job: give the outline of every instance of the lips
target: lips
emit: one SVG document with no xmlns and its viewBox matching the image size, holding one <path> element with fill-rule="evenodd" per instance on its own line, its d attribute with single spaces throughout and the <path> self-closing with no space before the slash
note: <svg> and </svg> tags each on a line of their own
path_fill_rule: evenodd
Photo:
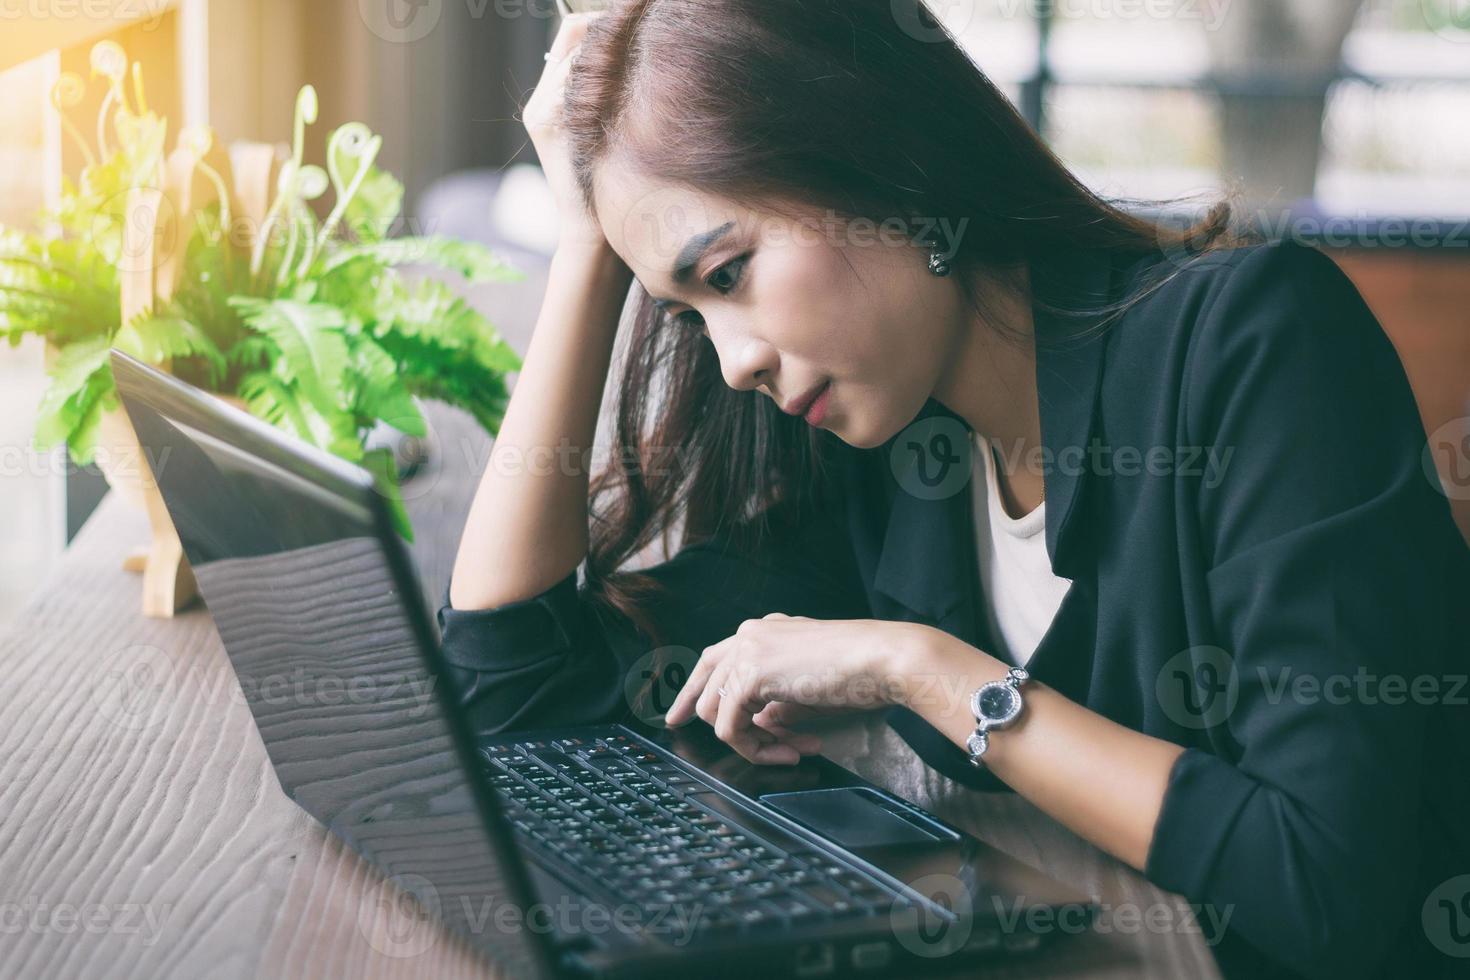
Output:
<svg viewBox="0 0 1470 980">
<path fill-rule="evenodd" d="M 831 382 L 822 382 L 812 388 L 795 400 L 782 407 L 782 411 L 790 415 L 797 416 L 804 415 L 810 407 L 828 386 Z"/>
</svg>

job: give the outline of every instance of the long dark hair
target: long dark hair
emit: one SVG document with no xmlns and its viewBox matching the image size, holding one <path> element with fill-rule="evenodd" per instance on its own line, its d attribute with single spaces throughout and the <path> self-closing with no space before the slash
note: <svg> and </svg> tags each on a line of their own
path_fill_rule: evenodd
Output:
<svg viewBox="0 0 1470 980">
<path fill-rule="evenodd" d="M 1223 200 L 1192 226 L 1166 230 L 1097 196 L 1069 171 L 919 0 L 615 0 L 606 14 L 592 22 L 568 81 L 564 120 L 584 203 L 594 215 L 593 170 L 613 153 L 648 176 L 792 217 L 826 214 L 852 220 L 968 220 L 950 259 L 956 283 L 975 310 L 984 308 L 983 280 L 1077 248 L 1196 254 L 1219 246 L 1230 234 L 1230 206 Z M 660 645 L 665 641 L 642 607 L 658 583 L 636 571 L 618 569 L 660 537 L 667 556 L 674 527 L 683 520 L 683 545 L 719 536 L 738 548 L 758 548 L 767 535 L 787 533 L 833 500 L 835 436 L 782 413 L 769 397 L 725 385 L 713 345 L 697 332 L 670 323 L 640 288 L 624 345 L 610 465 L 591 480 L 588 583 L 594 596 L 625 614 Z"/>
</svg>

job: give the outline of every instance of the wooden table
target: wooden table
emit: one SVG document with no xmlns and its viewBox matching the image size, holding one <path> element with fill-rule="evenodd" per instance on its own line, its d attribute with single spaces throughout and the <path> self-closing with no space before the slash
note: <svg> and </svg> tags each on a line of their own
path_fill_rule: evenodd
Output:
<svg viewBox="0 0 1470 980">
<path fill-rule="evenodd" d="M 283 796 L 207 610 L 198 604 L 171 620 L 145 620 L 138 612 L 140 582 L 120 567 L 126 553 L 147 539 L 144 516 L 110 493 L 14 624 L 0 634 L 0 977 L 482 977 L 492 972 L 438 922 L 399 911 L 385 943 L 382 910 L 410 908 L 383 877 Z M 1198 924 L 1183 900 L 1161 891 L 1012 794 L 981 794 L 961 788 L 925 767 L 898 737 L 870 716 L 838 725 L 826 735 L 829 756 L 1053 876 L 1092 894 L 1103 907 L 1096 934 L 1072 936 L 1030 962 L 1009 964 L 987 976 L 1218 978 L 1207 940 L 1210 923 Z M 428 597 L 441 594 L 489 441 L 462 414 L 435 404 L 428 413 L 439 444 L 438 462 L 404 486 L 417 532 L 416 552 Z"/>
</svg>

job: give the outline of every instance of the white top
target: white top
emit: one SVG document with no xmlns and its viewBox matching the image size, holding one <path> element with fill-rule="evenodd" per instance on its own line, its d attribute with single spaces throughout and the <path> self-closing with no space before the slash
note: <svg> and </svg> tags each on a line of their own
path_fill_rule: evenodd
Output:
<svg viewBox="0 0 1470 980">
<path fill-rule="evenodd" d="M 982 586 L 987 601 L 983 603 L 992 634 L 1003 649 L 986 651 L 1017 666 L 1025 666 L 1050 625 L 1072 581 L 1053 574 L 1045 541 L 1045 502 L 1019 518 L 1008 516 L 1002 503 L 996 471 L 997 463 L 990 442 L 972 431 L 973 469 L 970 484 L 976 528 L 976 542 Z"/>
</svg>

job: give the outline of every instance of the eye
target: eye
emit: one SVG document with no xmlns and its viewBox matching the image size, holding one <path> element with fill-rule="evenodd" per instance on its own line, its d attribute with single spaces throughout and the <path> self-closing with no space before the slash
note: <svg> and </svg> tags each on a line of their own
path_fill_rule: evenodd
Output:
<svg viewBox="0 0 1470 980">
<path fill-rule="evenodd" d="M 713 271 L 705 280 L 707 285 L 723 295 L 733 291 L 741 280 L 741 273 L 750 255 L 746 254 L 732 260 Z M 733 279 L 727 284 L 721 284 L 716 281 L 735 269 Z"/>
<path fill-rule="evenodd" d="M 738 287 L 743 278 L 742 274 L 749 259 L 749 252 L 711 271 L 704 281 L 707 286 L 722 295 L 728 295 Z M 700 328 L 704 326 L 703 316 L 695 311 L 688 311 L 674 317 L 675 321 L 691 328 Z"/>
</svg>

